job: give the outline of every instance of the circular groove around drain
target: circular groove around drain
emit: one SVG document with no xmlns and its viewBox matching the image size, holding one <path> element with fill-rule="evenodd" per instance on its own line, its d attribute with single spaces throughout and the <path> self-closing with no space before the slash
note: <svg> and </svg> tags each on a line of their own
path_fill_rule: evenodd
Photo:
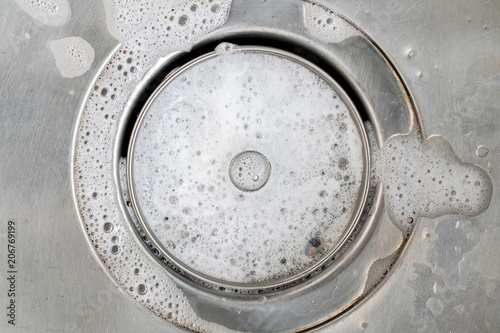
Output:
<svg viewBox="0 0 500 333">
<path fill-rule="evenodd" d="M 155 249 L 183 272 L 208 285 L 240 290 L 283 287 L 325 268 L 334 254 L 344 246 L 359 220 L 368 194 L 369 158 L 367 138 L 360 117 L 345 93 L 327 74 L 311 63 L 293 54 L 273 48 L 252 46 L 240 47 L 224 44 L 217 51 L 197 58 L 166 78 L 145 106 L 134 129 L 127 159 L 128 186 L 133 208 L 142 230 Z M 278 84 L 282 86 L 282 96 L 272 97 L 266 93 Z M 231 88 L 234 94 L 221 100 L 217 96 Z M 283 77 L 275 77 L 273 70 L 281 66 Z M 274 174 L 270 179 L 271 167 L 268 157 L 276 164 Z M 240 81 L 246 82 L 239 89 L 233 87 Z M 220 73 L 234 73 L 233 77 L 226 75 L 216 76 Z M 196 89 L 190 90 L 191 81 L 196 83 Z M 246 92 L 253 91 L 252 97 L 244 97 Z M 301 85 L 303 92 L 293 91 Z"/>
<path fill-rule="evenodd" d="M 170 27 L 179 34 L 169 33 L 169 39 L 181 37 L 169 45 L 163 35 L 131 40 L 117 50 L 94 84 L 83 110 L 75 138 L 75 196 L 89 240 L 102 261 L 123 290 L 155 314 L 177 325 L 195 330 L 219 331 L 217 324 L 224 317 L 223 327 L 234 330 L 261 331 L 269 327 L 267 321 L 254 321 L 261 311 L 277 319 L 272 326 L 276 331 L 303 330 L 339 316 L 370 293 L 388 273 L 401 251 L 381 261 L 388 247 L 404 245 L 411 232 L 393 233 L 384 244 L 377 242 L 383 207 L 382 192 L 371 170 L 368 146 L 375 148 L 375 137 L 381 144 L 386 137 L 406 132 L 414 116 L 408 97 L 390 63 L 358 28 L 331 11 L 307 2 L 295 4 L 288 1 L 279 1 L 301 16 L 301 8 L 318 12 L 305 18 L 324 16 L 341 28 L 345 40 L 329 43 L 311 37 L 310 20 L 300 29 L 275 25 L 279 22 L 261 15 L 259 7 L 245 8 L 246 14 L 262 17 L 262 27 L 244 26 L 254 40 L 261 39 L 268 45 L 288 45 L 284 51 L 274 48 L 278 58 L 297 58 L 296 65 L 307 67 L 335 90 L 349 112 L 359 144 L 362 158 L 332 161 L 319 175 L 326 176 L 333 168 L 358 175 L 357 189 L 360 195 L 346 207 L 356 207 L 345 215 L 351 217 L 333 240 L 324 229 L 305 223 L 311 229 L 297 237 L 274 237 L 261 231 L 265 227 L 245 229 L 245 223 L 239 223 L 232 235 L 224 236 L 230 246 L 215 256 L 226 255 L 236 248 L 254 244 L 247 235 L 255 230 L 276 242 L 291 239 L 293 244 L 282 243 L 294 251 L 282 250 L 284 254 L 292 253 L 307 265 L 301 265 L 279 251 L 261 252 L 261 257 L 272 257 L 278 269 L 293 266 L 293 270 L 271 272 L 264 270 L 247 271 L 244 275 L 224 274 L 217 270 L 221 265 L 210 263 L 211 271 L 203 270 L 203 259 L 183 257 L 187 245 L 203 244 L 203 236 L 188 230 L 194 223 L 177 223 L 178 231 L 189 231 L 181 235 L 174 235 L 175 245 L 157 228 L 196 215 L 200 201 L 187 205 L 178 185 L 174 195 L 165 190 L 165 174 L 158 165 L 154 167 L 154 155 L 141 156 L 148 141 L 161 150 L 175 141 L 144 135 L 146 127 L 136 123 L 137 108 L 142 109 L 141 99 L 150 95 L 152 78 L 164 69 L 170 79 L 188 70 L 178 50 L 193 46 L 192 59 L 198 56 L 205 60 L 222 56 L 221 52 L 233 56 L 231 48 L 194 54 L 208 45 L 243 38 L 241 23 L 248 25 L 237 8 L 223 26 L 229 8 L 224 1 L 217 13 L 211 10 L 211 3 L 198 2 L 196 13 L 218 16 L 212 22 L 192 17 L 192 5 L 175 9 L 171 15 L 179 25 Z M 224 205 L 230 199 L 242 206 L 274 189 L 282 174 L 277 155 L 258 145 L 237 145 L 223 155 L 219 169 L 233 195 L 213 201 Z M 239 190 L 230 179 L 230 163 L 239 153 L 252 151 L 263 155 L 272 167 L 266 183 L 256 191 Z M 139 186 L 152 183 L 152 198 L 159 199 L 160 206 L 175 208 L 168 213 L 160 212 L 161 219 L 151 218 L 150 213 L 155 211 Z M 303 199 L 332 199 L 332 193 L 323 186 L 316 186 L 314 194 L 304 193 Z M 219 193 L 203 183 L 195 184 L 188 188 L 196 193 Z M 322 209 L 309 205 L 305 221 L 313 221 L 323 213 Z M 171 124 L 177 134 L 185 134 L 185 124 L 176 117 Z M 317 151 L 325 137 L 298 151 L 308 153 Z M 292 204 L 275 211 L 285 216 L 304 204 Z M 195 149 L 185 161 L 204 157 L 205 150 Z M 373 124 L 368 145 L 362 120 Z M 297 309 L 307 309 L 307 315 L 299 318 L 288 316 Z M 126 63 L 135 67 L 126 77 L 119 67 Z M 200 35 L 192 42 L 182 34 L 196 30 Z M 320 133 L 333 133 L 323 128 L 330 120 L 316 122 Z M 255 264 L 247 251 L 242 259 L 244 264 Z M 156 121 L 150 121 L 147 127 L 169 128 Z M 177 170 L 192 170 L 199 165 L 185 165 Z M 222 239 L 223 229 L 209 228 Z M 352 162 L 362 160 L 362 169 L 354 168 Z M 201 306 L 211 310 L 203 313 L 192 310 Z M 365 69 L 376 69 L 377 75 L 366 75 Z M 173 313 L 170 303 L 183 308 Z M 309 124 L 300 122 L 308 136 Z M 382 267 L 382 279 L 373 267 Z M 290 228 L 278 228 L 292 234 L 294 225 Z M 197 30 L 204 21 L 212 25 Z M 161 89 L 156 89 L 156 98 L 162 98 Z M 146 105 L 143 118 L 152 111 Z M 284 194 L 297 192 L 284 190 L 273 193 Z M 353 179 L 336 178 L 340 181 L 349 183 Z M 393 120 L 389 125 L 383 121 L 390 116 Z M 128 148 L 140 153 L 136 156 L 128 152 Z M 295 147 L 291 144 L 283 150 L 290 151 Z M 187 92 L 197 92 L 194 84 Z M 345 127 L 340 123 L 334 134 Z M 151 28 L 146 27 L 145 34 L 149 37 Z M 319 70 L 308 62 L 321 65 Z M 188 244 L 179 243 L 179 239 L 186 239 Z M 297 92 L 291 99 L 301 99 Z M 221 315 L 238 312 L 238 316 Z M 190 20 L 179 20 L 185 14 Z M 204 133 L 199 137 L 214 138 Z M 169 86 L 162 80 L 156 84 Z M 295 54 L 285 57 L 288 50 Z M 309 140 L 297 140 L 301 145 Z M 138 129 L 131 135 L 133 125 Z M 322 306 L 310 307 L 315 302 Z M 293 151 L 294 158 L 301 156 Z M 317 158 L 305 159 L 318 162 Z"/>
</svg>

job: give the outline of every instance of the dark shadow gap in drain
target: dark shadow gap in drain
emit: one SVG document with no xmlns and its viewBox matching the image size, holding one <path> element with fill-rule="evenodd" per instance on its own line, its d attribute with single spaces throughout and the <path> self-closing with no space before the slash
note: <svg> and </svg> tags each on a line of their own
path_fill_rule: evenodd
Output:
<svg viewBox="0 0 500 333">
<path fill-rule="evenodd" d="M 176 69 L 197 58 L 203 55 L 214 51 L 215 47 L 224 42 L 231 43 L 242 46 L 248 45 L 257 46 L 265 46 L 279 49 L 287 51 L 297 55 L 305 59 L 319 67 L 324 71 L 338 83 L 349 97 L 353 103 L 363 122 L 369 119 L 368 115 L 360 99 L 344 77 L 338 71 L 319 56 L 312 50 L 281 40 L 273 38 L 253 37 L 231 37 L 205 44 L 196 46 L 189 52 L 183 54 L 168 63 L 151 79 L 147 86 L 138 96 L 129 116 L 122 140 L 120 155 L 126 157 L 131 136 L 138 117 L 145 104 L 150 97 L 170 73 Z"/>
</svg>

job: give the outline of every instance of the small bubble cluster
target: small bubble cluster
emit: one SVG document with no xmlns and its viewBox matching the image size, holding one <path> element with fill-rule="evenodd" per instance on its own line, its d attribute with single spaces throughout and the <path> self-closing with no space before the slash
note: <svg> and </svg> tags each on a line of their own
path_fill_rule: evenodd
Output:
<svg viewBox="0 0 500 333">
<path fill-rule="evenodd" d="M 54 57 L 56 65 L 60 73 L 63 77 L 70 78 L 80 76 L 89 70 L 94 60 L 95 53 L 93 48 L 87 41 L 80 37 L 69 37 L 60 39 L 49 42 L 49 47 Z"/>
<path fill-rule="evenodd" d="M 301 64 L 280 56 L 259 52 L 248 52 L 227 43 L 218 47 L 216 55 L 180 72 L 165 85 L 142 115 L 131 160 L 133 164 L 131 175 L 136 201 L 142 216 L 158 239 L 176 259 L 195 270 L 215 278 L 232 282 L 251 283 L 266 282 L 288 277 L 314 265 L 340 243 L 356 212 L 364 167 L 360 131 L 346 105 L 330 85 L 317 74 Z M 316 246 L 305 254 L 305 243 L 315 237 L 322 237 L 321 246 Z"/>
<path fill-rule="evenodd" d="M 63 26 L 68 22 L 71 16 L 71 8 L 68 0 L 15 0 L 19 7 L 34 19 L 47 26 Z"/>
<path fill-rule="evenodd" d="M 218 26 L 220 22 L 219 17 L 227 14 L 229 0 L 209 0 L 204 2 L 179 0 L 161 1 L 138 1 L 116 0 L 103 0 L 106 16 L 106 22 L 109 33 L 121 42 L 125 42 L 129 40 L 140 36 L 148 45 L 151 41 L 157 47 L 162 47 L 170 43 L 163 37 L 169 37 L 182 38 L 186 41 L 190 41 Z"/>
<path fill-rule="evenodd" d="M 302 1 L 304 10 L 304 18 L 307 31 L 316 38 L 327 43 L 338 43 L 350 37 L 359 36 L 360 32 L 357 30 L 342 17 L 327 8 L 315 3 L 312 3 L 308 1 Z"/>
</svg>

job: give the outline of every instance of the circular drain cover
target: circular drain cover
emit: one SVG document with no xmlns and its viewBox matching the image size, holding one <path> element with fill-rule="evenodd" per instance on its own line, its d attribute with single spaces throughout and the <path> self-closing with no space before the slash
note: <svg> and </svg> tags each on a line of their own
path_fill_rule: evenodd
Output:
<svg viewBox="0 0 500 333">
<path fill-rule="evenodd" d="M 165 257 L 190 275 L 214 285 L 244 284 L 248 287 L 276 286 L 306 276 L 322 265 L 344 244 L 359 218 L 367 196 L 369 163 L 367 138 L 359 116 L 345 93 L 331 78 L 315 65 L 288 52 L 266 47 L 232 47 L 223 43 L 216 51 L 200 57 L 184 66 L 168 77 L 152 96 L 140 115 L 131 139 L 127 167 L 129 190 L 134 211 L 146 236 Z"/>
</svg>

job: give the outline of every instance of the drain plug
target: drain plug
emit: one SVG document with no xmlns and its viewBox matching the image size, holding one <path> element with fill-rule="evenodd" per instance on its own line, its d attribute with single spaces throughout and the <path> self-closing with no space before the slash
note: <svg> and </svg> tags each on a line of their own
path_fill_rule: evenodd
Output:
<svg viewBox="0 0 500 333">
<path fill-rule="evenodd" d="M 131 137 L 127 162 L 128 184 L 134 210 L 142 229 L 155 248 L 184 272 L 207 284 L 232 289 L 257 289 L 274 288 L 303 278 L 324 265 L 344 243 L 358 220 L 367 195 L 368 145 L 360 117 L 341 88 L 319 68 L 306 60 L 284 50 L 260 46 L 240 46 L 224 43 L 213 52 L 203 55 L 178 69 L 159 86 L 142 110 Z"/>
</svg>

